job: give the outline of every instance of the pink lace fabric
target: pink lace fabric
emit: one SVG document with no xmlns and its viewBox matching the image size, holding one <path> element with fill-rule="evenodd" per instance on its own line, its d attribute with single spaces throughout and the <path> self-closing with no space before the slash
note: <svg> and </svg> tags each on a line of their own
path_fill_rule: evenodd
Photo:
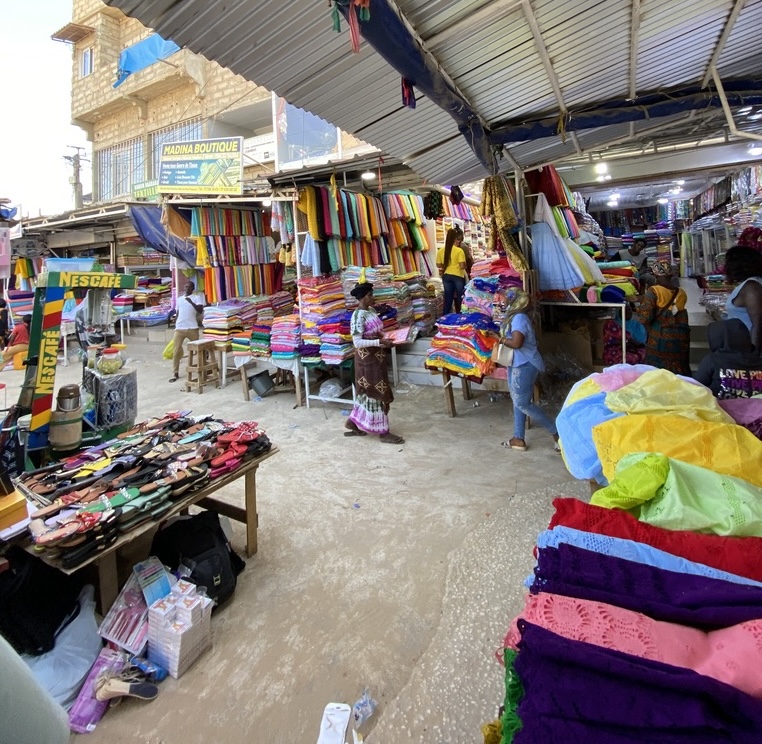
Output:
<svg viewBox="0 0 762 744">
<path fill-rule="evenodd" d="M 656 621 L 642 614 L 603 603 L 552 594 L 527 595 L 524 611 L 512 623 L 505 640 L 506 647 L 517 649 L 521 639 L 517 621 L 523 620 L 537 625 L 568 639 L 584 642 L 623 653 L 688 669 L 728 684 L 758 699 L 762 699 L 762 622 L 755 620 L 707 633 L 676 624 Z"/>
</svg>

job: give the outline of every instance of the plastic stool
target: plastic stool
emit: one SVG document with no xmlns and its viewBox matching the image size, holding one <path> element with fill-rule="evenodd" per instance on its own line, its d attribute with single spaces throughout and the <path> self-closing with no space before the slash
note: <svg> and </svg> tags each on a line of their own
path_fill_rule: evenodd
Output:
<svg viewBox="0 0 762 744">
<path fill-rule="evenodd" d="M 24 362 L 27 355 L 26 351 L 16 353 L 13 357 L 13 370 L 24 370 Z"/>
</svg>

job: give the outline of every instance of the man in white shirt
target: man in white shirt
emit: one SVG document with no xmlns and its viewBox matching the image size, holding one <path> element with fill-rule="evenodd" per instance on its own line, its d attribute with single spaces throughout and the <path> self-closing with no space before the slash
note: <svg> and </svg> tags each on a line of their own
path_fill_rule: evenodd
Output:
<svg viewBox="0 0 762 744">
<path fill-rule="evenodd" d="M 176 309 L 176 314 L 175 332 L 173 340 L 174 344 L 173 365 L 173 375 L 169 381 L 174 382 L 179 379 L 179 366 L 184 354 L 184 340 L 193 341 L 199 340 L 199 327 L 198 314 L 201 314 L 206 303 L 203 293 L 194 294 L 195 284 L 190 281 L 186 284 L 184 296 L 179 298 Z"/>
<path fill-rule="evenodd" d="M 619 251 L 619 259 L 623 261 L 628 261 L 632 263 L 637 271 L 640 272 L 646 269 L 646 250 L 647 244 L 645 240 L 641 239 L 635 239 L 631 247 Z"/>
</svg>

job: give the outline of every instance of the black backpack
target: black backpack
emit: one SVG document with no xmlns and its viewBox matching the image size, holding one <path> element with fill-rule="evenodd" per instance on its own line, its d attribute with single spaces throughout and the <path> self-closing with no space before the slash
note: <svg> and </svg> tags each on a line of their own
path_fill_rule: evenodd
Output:
<svg viewBox="0 0 762 744">
<path fill-rule="evenodd" d="M 215 606 L 221 605 L 231 597 L 236 587 L 238 574 L 244 569 L 246 563 L 232 549 L 221 527 L 218 515 L 211 511 L 204 511 L 189 518 L 180 518 L 157 533 L 153 541 L 151 553 L 174 571 L 181 563 L 192 571 L 188 578 L 197 585 L 205 587 L 207 595 L 215 601 Z"/>
<path fill-rule="evenodd" d="M 56 636 L 79 614 L 78 596 L 82 586 L 81 582 L 49 566 L 20 548 L 13 546 L 4 554 L 10 566 L 0 574 L 0 633 L 19 654 L 40 655 L 54 649 Z"/>
</svg>

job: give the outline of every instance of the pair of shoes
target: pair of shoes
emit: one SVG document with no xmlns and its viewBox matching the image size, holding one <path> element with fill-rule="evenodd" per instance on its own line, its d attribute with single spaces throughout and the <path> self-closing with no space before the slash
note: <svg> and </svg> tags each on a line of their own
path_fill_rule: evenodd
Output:
<svg viewBox="0 0 762 744">
<path fill-rule="evenodd" d="M 134 669 L 127 669 L 119 674 L 105 673 L 96 680 L 95 691 L 96 701 L 107 701 L 126 696 L 138 698 L 144 700 L 152 700 L 157 697 L 159 691 L 157 685 L 147 681 L 143 675 Z"/>
</svg>

